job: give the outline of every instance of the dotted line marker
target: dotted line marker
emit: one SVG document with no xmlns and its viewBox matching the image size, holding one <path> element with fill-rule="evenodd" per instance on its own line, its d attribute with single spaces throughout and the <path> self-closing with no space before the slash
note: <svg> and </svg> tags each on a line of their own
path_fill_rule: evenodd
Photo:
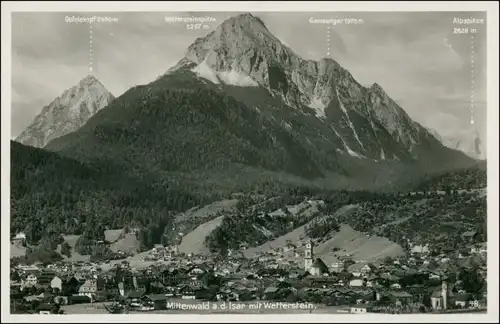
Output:
<svg viewBox="0 0 500 324">
<path fill-rule="evenodd" d="M 474 114 L 475 94 L 475 60 L 474 39 L 474 35 L 471 35 L 471 83 L 470 104 L 470 109 L 471 119 L 470 121 L 471 125 L 474 125 Z"/>
<path fill-rule="evenodd" d="M 327 51 L 326 55 L 329 56 L 330 56 L 330 26 L 327 26 Z"/>
<path fill-rule="evenodd" d="M 93 34 L 92 23 L 89 23 L 89 74 L 92 74 L 93 70 L 93 59 L 92 55 L 93 47 Z"/>
</svg>

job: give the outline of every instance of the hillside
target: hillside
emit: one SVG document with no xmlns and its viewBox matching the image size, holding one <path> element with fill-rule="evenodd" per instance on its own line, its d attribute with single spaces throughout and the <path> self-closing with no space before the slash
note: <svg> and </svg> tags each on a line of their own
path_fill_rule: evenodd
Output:
<svg viewBox="0 0 500 324">
<path fill-rule="evenodd" d="M 474 239 L 478 242 L 486 242 L 487 211 L 486 196 L 478 192 L 457 192 L 440 194 L 432 192 L 426 194 L 408 195 L 401 194 L 398 198 L 381 195 L 375 196 L 360 203 L 360 208 L 354 213 L 346 217 L 338 217 L 338 221 L 349 224 L 355 229 L 369 234 L 382 236 L 405 247 L 410 243 L 423 245 L 428 244 L 441 247 L 449 247 L 458 248 L 468 244 L 461 235 L 472 231 L 478 234 Z"/>
<path fill-rule="evenodd" d="M 361 232 L 354 230 L 348 225 L 342 224 L 337 231 L 328 228 L 325 235 L 315 240 L 316 241 L 314 250 L 315 256 L 319 257 L 328 264 L 330 264 L 341 255 L 349 255 L 355 260 L 369 260 L 382 259 L 388 256 L 397 256 L 404 253 L 401 247 L 385 238 L 377 236 L 369 236 Z M 315 219 L 300 227 L 284 235 L 269 241 L 259 246 L 246 249 L 243 254 L 247 257 L 254 257 L 272 250 L 279 250 L 284 248 L 289 244 L 301 247 L 311 235 L 308 235 L 308 227 L 313 226 L 317 219 Z M 360 206 L 352 205 L 348 205 L 337 210 L 333 217 L 339 217 L 343 214 L 348 217 Z"/>
<path fill-rule="evenodd" d="M 60 234 L 82 234 L 85 230 L 122 228 L 128 226 L 143 228 L 160 225 L 158 215 L 162 215 L 173 220 L 174 216 L 196 206 L 203 206 L 218 201 L 234 192 L 252 192 L 269 194 L 273 192 L 285 192 L 302 188 L 318 189 L 306 181 L 263 170 L 243 168 L 229 169 L 225 172 L 213 173 L 171 173 L 162 177 L 162 173 L 154 175 L 144 170 L 138 175 L 114 164 L 105 163 L 101 161 L 79 161 L 37 148 L 22 145 L 16 142 L 11 142 L 11 234 L 25 232 L 29 242 L 36 243 L 43 237 L 54 237 Z M 199 225 L 196 214 L 204 215 L 204 209 L 196 213 L 179 215 L 179 219 L 188 219 L 187 223 Z M 160 243 L 160 237 L 166 229 L 161 228 L 156 236 L 155 241 L 147 244 Z M 202 174 L 206 175 L 203 181 L 199 181 Z M 172 222 L 168 227 L 166 233 L 171 228 Z M 228 200 L 228 205 L 235 204 Z"/>
<path fill-rule="evenodd" d="M 192 253 L 192 254 L 205 255 L 210 254 L 209 248 L 205 245 L 205 241 L 206 237 L 210 235 L 213 231 L 221 225 L 223 220 L 224 216 L 220 216 L 216 218 L 200 225 L 190 232 L 183 237 L 181 242 L 179 245 L 179 252 L 187 254 Z"/>
<path fill-rule="evenodd" d="M 101 225 L 105 228 L 118 228 L 135 223 L 144 226 L 156 220 L 151 216 L 160 213 L 167 215 L 173 211 L 182 211 L 203 202 L 203 198 L 189 194 L 173 185 L 160 187 L 157 182 L 145 176 L 138 178 L 126 175 L 120 169 L 108 164 L 95 162 L 91 163 L 81 162 L 39 149 L 22 145 L 16 142 L 11 142 L 11 233 L 25 232 L 29 241 L 34 243 L 43 237 L 49 237 L 61 234 L 80 234 L 86 230 L 93 230 Z"/>
<path fill-rule="evenodd" d="M 325 202 L 324 206 L 312 213 L 303 213 L 312 207 L 306 208 L 300 214 L 286 213 L 282 211 L 269 212 L 259 207 L 257 212 L 253 207 L 229 217 L 225 217 L 219 227 L 212 231 L 205 241 L 206 246 L 213 252 L 224 253 L 228 250 L 238 250 L 247 247 L 244 251 L 246 256 L 253 256 L 260 253 L 285 247 L 290 243 L 300 246 L 306 238 L 311 238 L 316 242 L 318 254 L 330 259 L 335 256 L 330 252 L 335 248 L 358 259 L 372 259 L 398 255 L 404 252 L 411 245 L 423 245 L 428 244 L 436 248 L 452 247 L 456 249 L 463 248 L 468 244 L 463 235 L 470 232 L 476 233 L 473 239 L 477 242 L 486 242 L 486 197 L 479 192 L 460 191 L 447 194 L 430 193 L 413 195 L 352 192 L 338 192 L 322 198 Z"/>
<path fill-rule="evenodd" d="M 425 178 L 416 186 L 415 190 L 419 191 L 423 190 L 427 191 L 446 190 L 475 189 L 487 188 L 487 171 L 486 162 L 480 162 L 476 165 L 468 168 L 450 171 Z"/>
</svg>

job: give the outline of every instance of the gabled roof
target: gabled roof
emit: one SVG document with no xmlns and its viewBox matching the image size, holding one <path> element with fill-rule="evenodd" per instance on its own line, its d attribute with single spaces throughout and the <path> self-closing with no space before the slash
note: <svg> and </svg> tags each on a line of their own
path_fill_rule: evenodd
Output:
<svg viewBox="0 0 500 324">
<path fill-rule="evenodd" d="M 353 264 L 348 267 L 348 271 L 358 271 L 362 269 L 363 267 L 368 266 L 371 270 L 372 268 L 372 266 L 370 264 L 366 263 L 356 263 L 354 264 Z"/>
<path fill-rule="evenodd" d="M 409 298 L 413 296 L 409 293 L 405 291 L 391 291 L 388 293 L 394 297 L 399 298 Z"/>
<path fill-rule="evenodd" d="M 348 272 L 340 272 L 335 275 L 341 280 L 343 280 L 350 279 L 352 276 L 352 274 Z"/>
<path fill-rule="evenodd" d="M 153 301 L 161 301 L 168 300 L 168 297 L 164 295 L 160 294 L 149 294 L 151 295 L 146 295 L 142 297 L 145 298 L 149 299 Z"/>
<path fill-rule="evenodd" d="M 86 281 L 82 284 L 80 288 L 85 287 L 91 287 L 97 285 L 97 281 L 93 280 L 88 280 Z"/>
<path fill-rule="evenodd" d="M 380 276 L 380 277 L 385 280 L 392 281 L 397 281 L 401 278 L 397 276 L 392 274 L 387 274 L 385 273 Z"/>
<path fill-rule="evenodd" d="M 272 286 L 267 287 L 264 291 L 264 293 L 273 293 L 278 291 L 279 289 L 279 288 Z"/>
<path fill-rule="evenodd" d="M 163 288 L 165 286 L 160 282 L 154 281 L 156 282 L 152 282 L 151 285 L 153 287 Z"/>
<path fill-rule="evenodd" d="M 316 258 L 316 259 L 312 265 L 311 266 L 311 267 L 318 268 L 325 272 L 328 272 L 328 268 L 321 258 Z"/>
<path fill-rule="evenodd" d="M 131 291 L 127 294 L 128 299 L 129 298 L 141 298 L 144 294 L 144 293 L 140 291 L 133 290 Z"/>
<path fill-rule="evenodd" d="M 455 295 L 455 300 L 458 301 L 468 301 L 471 297 L 471 295 L 466 293 L 467 294 L 460 294 L 456 296 Z"/>
<path fill-rule="evenodd" d="M 469 231 L 462 233 L 462 235 L 460 236 L 467 237 L 473 237 L 476 233 L 476 231 Z"/>
</svg>

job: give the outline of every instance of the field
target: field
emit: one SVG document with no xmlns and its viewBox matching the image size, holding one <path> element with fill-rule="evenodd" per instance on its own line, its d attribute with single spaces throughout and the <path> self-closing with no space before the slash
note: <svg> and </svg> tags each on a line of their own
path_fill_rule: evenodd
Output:
<svg viewBox="0 0 500 324">
<path fill-rule="evenodd" d="M 26 253 L 26 248 L 17 244 L 11 244 L 10 247 L 10 252 L 11 258 L 13 257 L 17 257 L 24 256 Z"/>
<path fill-rule="evenodd" d="M 235 207 L 238 201 L 235 198 L 230 200 L 217 201 L 208 205 L 198 208 L 193 208 L 183 213 L 177 215 L 175 220 L 177 232 L 182 232 L 185 234 L 182 238 L 181 242 L 179 245 L 179 252 L 187 254 L 200 254 L 204 255 L 209 254 L 209 250 L 204 243 L 207 236 L 215 229 L 221 225 L 223 218 L 222 214 L 231 212 Z"/>
<path fill-rule="evenodd" d="M 354 260 L 360 260 L 371 261 L 389 256 L 393 257 L 404 254 L 401 246 L 385 238 L 374 235 L 369 236 L 359 231 L 355 230 L 348 225 L 342 224 L 339 231 L 333 234 L 333 236 L 324 240 L 317 245 L 314 250 L 317 257 L 321 257 L 326 264 L 333 262 L 338 256 L 345 255 L 351 255 Z M 308 223 L 282 236 L 256 247 L 245 250 L 245 256 L 250 257 L 255 256 L 260 253 L 266 252 L 272 249 L 281 248 L 286 246 L 287 242 L 300 246 L 307 236 L 306 231 Z M 356 205 L 349 205 L 341 208 L 336 212 L 347 215 L 360 208 Z M 340 249 L 337 253 L 333 253 L 334 248 Z"/>
<path fill-rule="evenodd" d="M 205 244 L 205 238 L 216 228 L 221 224 L 224 216 L 220 216 L 203 224 L 199 226 L 193 231 L 187 234 L 183 237 L 180 245 L 179 246 L 179 252 L 189 254 L 189 253 L 198 254 L 209 254 L 210 252 L 208 248 Z"/>
</svg>

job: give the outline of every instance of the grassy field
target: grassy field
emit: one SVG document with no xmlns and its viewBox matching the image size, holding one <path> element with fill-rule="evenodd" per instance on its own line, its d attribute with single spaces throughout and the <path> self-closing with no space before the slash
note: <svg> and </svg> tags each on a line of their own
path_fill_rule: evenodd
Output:
<svg viewBox="0 0 500 324">
<path fill-rule="evenodd" d="M 10 254 L 11 258 L 16 257 L 20 257 L 25 256 L 26 252 L 26 248 L 17 244 L 11 244 L 10 247 Z"/>
<path fill-rule="evenodd" d="M 201 254 L 205 255 L 210 254 L 208 247 L 206 247 L 205 242 L 206 237 L 221 224 L 224 216 L 220 216 L 199 226 L 193 231 L 187 234 L 183 237 L 180 245 L 179 246 L 179 252 L 188 254 L 190 253 L 197 254 Z"/>
<path fill-rule="evenodd" d="M 314 248 L 314 252 L 317 257 L 321 257 L 326 264 L 329 264 L 337 259 L 337 255 L 351 255 L 354 260 L 359 260 L 372 261 L 378 259 L 382 259 L 388 256 L 394 257 L 404 254 L 403 249 L 397 244 L 385 238 L 374 235 L 369 236 L 359 231 L 355 230 L 348 225 L 343 224 L 338 232 L 334 233 L 333 237 L 320 243 Z M 308 223 L 282 236 L 267 242 L 259 246 L 250 248 L 244 251 L 245 256 L 250 257 L 257 255 L 259 253 L 266 252 L 272 249 L 285 247 L 288 241 L 298 246 L 307 238 L 306 228 Z M 336 213 L 351 213 L 360 207 L 356 205 L 348 205 L 339 209 Z M 332 253 L 334 248 L 341 249 L 337 254 Z"/>
</svg>

